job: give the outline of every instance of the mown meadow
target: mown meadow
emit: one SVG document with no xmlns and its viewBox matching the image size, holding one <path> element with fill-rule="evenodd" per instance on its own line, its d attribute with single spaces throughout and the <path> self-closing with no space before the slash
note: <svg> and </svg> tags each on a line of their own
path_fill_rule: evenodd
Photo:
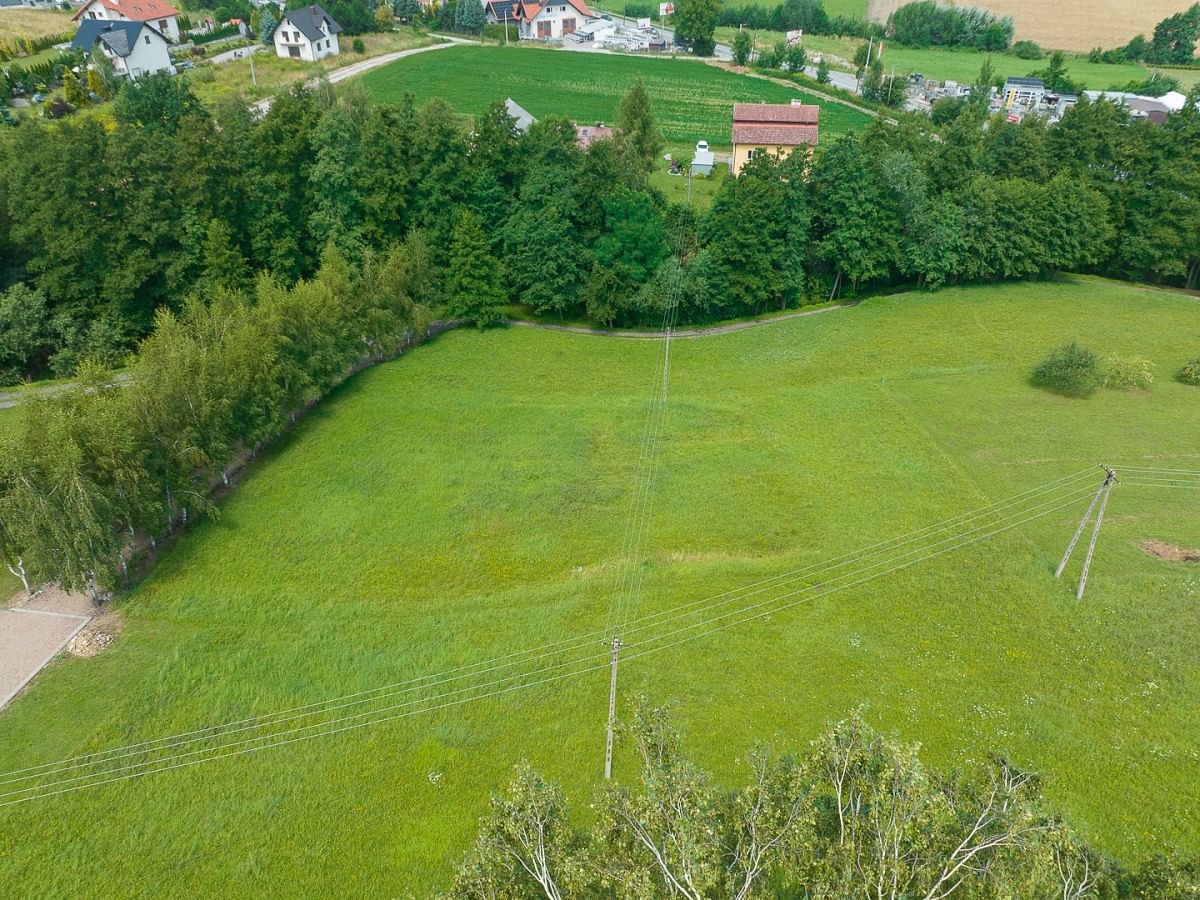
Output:
<svg viewBox="0 0 1200 900">
<path fill-rule="evenodd" d="M 352 379 L 254 467 L 220 512 L 166 553 L 150 578 L 117 605 L 124 632 L 101 656 L 57 663 L 0 718 L 0 772 L 360 691 L 601 629 L 616 587 L 647 402 L 660 370 L 659 342 L 515 328 L 456 331 Z M 1105 462 L 1199 469 L 1200 390 L 1172 378 L 1200 343 L 1200 301 L 1177 294 L 1081 279 L 875 297 L 858 306 L 724 335 L 676 341 L 639 610 L 643 615 L 737 588 L 929 525 Z M 979 760 L 994 750 L 1044 774 L 1048 792 L 1087 837 L 1124 861 L 1169 848 L 1200 851 L 1200 666 L 1193 639 L 1200 626 L 1200 566 L 1151 560 L 1136 544 L 1147 538 L 1200 547 L 1196 492 L 1129 485 L 1115 489 L 1085 600 L 1052 572 L 1087 497 L 992 540 L 622 665 L 621 689 L 671 704 L 701 763 L 733 774 L 754 742 L 803 743 L 855 708 L 941 765 Z M 353 731 L 0 809 L 0 877 L 10 896 L 272 893 L 426 895 L 445 885 L 493 791 L 528 759 L 583 804 L 601 782 L 608 651 L 599 638 L 580 649 L 596 671 Z M 1071 400 L 1031 387 L 1028 374 L 1048 349 L 1072 338 L 1102 353 L 1141 354 L 1157 364 L 1154 387 Z M 634 773 L 629 749 L 620 746 L 615 775 Z"/>
<path fill-rule="evenodd" d="M 365 74 L 360 81 L 369 97 L 379 103 L 399 103 L 405 94 L 412 94 L 419 105 L 440 97 L 462 116 L 476 116 L 492 103 L 510 97 L 536 116 L 563 115 L 579 122 L 615 122 L 619 102 L 638 76 L 644 80 L 665 138 L 670 142 L 692 143 L 705 138 L 716 147 L 730 144 L 731 113 L 734 102 L 786 103 L 795 98 L 821 105 L 822 138 L 830 138 L 865 126 L 869 117 L 844 105 L 822 101 L 786 86 L 718 69 L 694 60 L 560 52 L 514 47 L 458 47 L 403 59 Z"/>
</svg>

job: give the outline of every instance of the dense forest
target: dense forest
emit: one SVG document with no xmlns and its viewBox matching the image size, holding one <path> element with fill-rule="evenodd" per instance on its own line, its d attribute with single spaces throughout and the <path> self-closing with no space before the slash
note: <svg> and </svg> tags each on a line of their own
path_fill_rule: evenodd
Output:
<svg viewBox="0 0 1200 900">
<path fill-rule="evenodd" d="M 235 103 L 210 113 L 179 80 L 156 76 L 125 87 L 114 104 L 115 128 L 84 116 L 51 124 L 28 122 L 0 137 L 0 244 L 7 287 L 0 298 L 0 369 L 8 375 L 69 374 L 87 357 L 113 366 L 149 331 L 157 309 L 178 309 L 189 294 L 204 296 L 214 285 L 241 288 L 263 271 L 285 286 L 315 273 L 324 247 L 333 243 L 356 269 L 368 251 L 384 251 L 419 228 L 429 248 L 434 282 L 443 286 L 449 274 L 454 231 L 464 209 L 477 219 L 500 276 L 503 297 L 541 313 L 617 324 L 655 321 L 670 287 L 678 296 L 680 321 L 697 322 L 826 300 L 834 293 L 912 282 L 934 288 L 946 283 L 1036 277 L 1058 270 L 1093 270 L 1123 277 L 1195 285 L 1200 267 L 1200 115 L 1191 107 L 1162 125 L 1128 121 L 1125 111 L 1108 103 L 1079 103 L 1059 123 L 988 121 L 984 102 L 967 102 L 936 139 L 917 125 L 878 125 L 782 162 L 758 159 L 741 178 L 727 181 L 704 214 L 668 203 L 645 179 L 663 147 L 645 91 L 637 86 L 621 106 L 622 137 L 578 149 L 570 122 L 549 116 L 522 134 L 497 103 L 468 130 L 446 105 L 373 107 L 360 94 L 298 89 L 281 96 L 261 119 Z"/>
</svg>

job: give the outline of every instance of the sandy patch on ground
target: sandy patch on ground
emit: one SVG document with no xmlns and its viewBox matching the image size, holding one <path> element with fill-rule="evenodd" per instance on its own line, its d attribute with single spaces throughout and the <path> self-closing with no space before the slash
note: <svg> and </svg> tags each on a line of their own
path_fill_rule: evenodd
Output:
<svg viewBox="0 0 1200 900">
<path fill-rule="evenodd" d="M 114 610 L 108 610 L 95 618 L 67 644 L 67 651 L 73 655 L 81 657 L 92 657 L 101 652 L 113 642 L 120 633 L 122 625 L 119 615 Z"/>
<path fill-rule="evenodd" d="M 1200 550 L 1192 550 L 1181 548 L 1170 543 L 1154 540 L 1144 540 L 1138 546 L 1150 556 L 1167 561 L 1178 562 L 1200 562 Z"/>
</svg>

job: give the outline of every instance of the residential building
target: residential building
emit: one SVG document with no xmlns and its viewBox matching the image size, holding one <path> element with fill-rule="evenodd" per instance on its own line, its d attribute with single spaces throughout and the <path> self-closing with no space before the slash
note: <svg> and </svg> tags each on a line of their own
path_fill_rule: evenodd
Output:
<svg viewBox="0 0 1200 900">
<path fill-rule="evenodd" d="M 278 56 L 312 62 L 340 53 L 338 34 L 342 32 L 343 28 L 318 5 L 309 5 L 286 13 L 273 34 L 273 42 Z"/>
<path fill-rule="evenodd" d="M 560 40 L 573 33 L 593 15 L 583 0 L 516 0 L 512 7 L 513 21 L 518 22 L 520 38 L 526 40 Z"/>
<path fill-rule="evenodd" d="M 609 138 L 615 135 L 616 129 L 601 122 L 597 122 L 593 125 L 575 125 L 576 143 L 580 149 L 586 151 L 592 143 Z"/>
<path fill-rule="evenodd" d="M 1044 83 L 1041 79 L 1028 77 L 1008 77 L 1003 90 L 1004 108 L 1010 109 L 1017 105 L 1031 110 L 1038 106 L 1047 92 Z"/>
<path fill-rule="evenodd" d="M 171 43 L 178 43 L 182 37 L 178 22 L 179 11 L 164 0 L 87 0 L 72 17 L 74 21 L 119 21 L 148 23 L 159 34 Z"/>
<path fill-rule="evenodd" d="M 143 22 L 89 19 L 82 21 L 72 43 L 72 48 L 90 54 L 95 52 L 97 47 L 108 58 L 117 74 L 129 78 L 134 78 L 158 72 L 175 73 L 169 54 L 170 42 L 150 24 Z"/>
<path fill-rule="evenodd" d="M 516 22 L 513 9 L 517 0 L 486 0 L 485 9 L 487 20 L 494 24 L 506 24 Z"/>
<path fill-rule="evenodd" d="M 736 176 L 750 159 L 766 152 L 781 158 L 789 155 L 799 146 L 816 146 L 819 136 L 819 106 L 794 102 L 790 104 L 735 104 L 733 111 L 732 138 L 733 149 L 730 165 L 731 174 Z"/>
</svg>

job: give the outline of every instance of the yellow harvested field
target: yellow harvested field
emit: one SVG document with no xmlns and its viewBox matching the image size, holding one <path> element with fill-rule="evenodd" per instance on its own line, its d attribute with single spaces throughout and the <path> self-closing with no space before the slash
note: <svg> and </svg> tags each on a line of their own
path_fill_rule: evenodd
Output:
<svg viewBox="0 0 1200 900">
<path fill-rule="evenodd" d="M 1077 51 L 1087 51 L 1098 46 L 1108 49 L 1123 45 L 1139 33 L 1149 37 L 1160 20 L 1188 8 L 1196 0 L 1141 0 L 1135 3 L 1130 0 L 948 0 L 956 5 L 981 7 L 1000 15 L 1011 16 L 1015 22 L 1017 39 L 1029 39 L 1049 48 Z M 867 13 L 872 20 L 884 22 L 894 10 L 905 4 L 909 0 L 871 0 Z"/>
<path fill-rule="evenodd" d="M 71 13 L 55 10 L 36 9 L 22 6 L 0 8 L 0 40 L 18 38 L 34 39 L 47 36 L 53 36 L 74 31 L 74 25 L 71 20 Z"/>
</svg>

